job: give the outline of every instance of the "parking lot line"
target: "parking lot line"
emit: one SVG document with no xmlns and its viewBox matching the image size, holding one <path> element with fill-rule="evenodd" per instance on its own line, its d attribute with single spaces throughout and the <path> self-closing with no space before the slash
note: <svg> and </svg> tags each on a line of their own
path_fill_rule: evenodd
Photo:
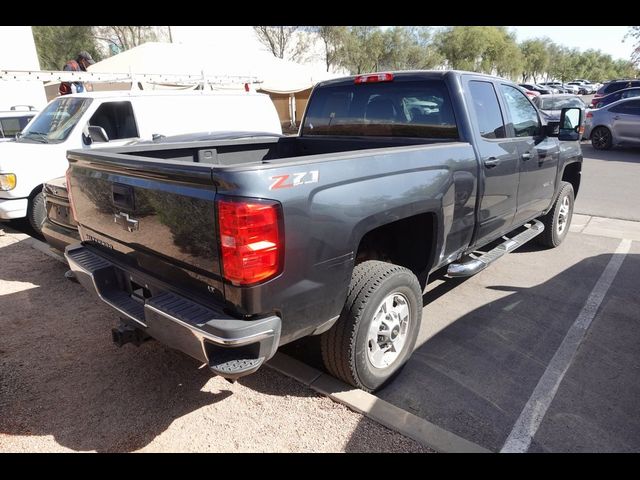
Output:
<svg viewBox="0 0 640 480">
<path fill-rule="evenodd" d="M 611 285 L 631 246 L 631 240 L 623 239 L 595 285 L 577 318 L 567 333 L 562 343 L 554 355 L 521 413 L 503 447 L 500 453 L 522 453 L 527 451 L 550 405 L 554 398 L 559 386 L 575 355 L 600 305 Z"/>
</svg>

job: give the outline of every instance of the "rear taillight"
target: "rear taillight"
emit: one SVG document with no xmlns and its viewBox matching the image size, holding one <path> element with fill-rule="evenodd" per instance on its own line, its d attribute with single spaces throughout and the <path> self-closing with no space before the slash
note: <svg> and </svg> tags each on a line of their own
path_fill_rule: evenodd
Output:
<svg viewBox="0 0 640 480">
<path fill-rule="evenodd" d="M 593 113 L 591 112 L 587 112 L 586 114 L 586 118 L 591 118 L 593 117 Z"/>
<path fill-rule="evenodd" d="M 66 180 L 66 185 L 67 193 L 72 214 L 75 223 L 78 223 L 78 220 L 76 211 L 72 195 L 70 168 L 68 168 L 65 174 Z"/>
<path fill-rule="evenodd" d="M 354 84 L 372 83 L 379 82 L 386 82 L 394 80 L 394 75 L 391 73 L 375 73 L 377 74 L 360 75 L 356 76 L 354 80 Z"/>
<path fill-rule="evenodd" d="M 284 240 L 281 229 L 281 206 L 278 202 L 252 199 L 236 199 L 226 198 L 217 200 L 218 223 L 221 247 L 223 276 L 234 285 L 251 285 L 271 278 L 279 273 L 282 267 L 282 257 Z"/>
</svg>

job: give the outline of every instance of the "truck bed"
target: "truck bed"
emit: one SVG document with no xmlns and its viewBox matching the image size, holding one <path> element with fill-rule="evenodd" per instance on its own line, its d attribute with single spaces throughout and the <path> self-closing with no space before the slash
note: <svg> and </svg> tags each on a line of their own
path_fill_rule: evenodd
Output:
<svg viewBox="0 0 640 480">
<path fill-rule="evenodd" d="M 335 154 L 364 150 L 419 145 L 442 142 L 446 140 L 437 139 L 390 137 L 373 138 L 307 137 L 269 137 L 264 138 L 233 140 L 226 140 L 211 142 L 203 141 L 191 142 L 136 145 L 108 149 L 108 158 L 114 160 L 120 155 L 148 158 L 161 162 L 190 162 L 223 167 L 252 166 L 263 164 L 277 164 L 304 161 L 301 157 L 314 156 L 313 162 L 334 160 L 338 158 Z M 93 149 L 92 154 L 99 158 L 107 158 L 100 155 L 100 149 Z M 318 156 L 332 154 L 323 159 Z"/>
</svg>

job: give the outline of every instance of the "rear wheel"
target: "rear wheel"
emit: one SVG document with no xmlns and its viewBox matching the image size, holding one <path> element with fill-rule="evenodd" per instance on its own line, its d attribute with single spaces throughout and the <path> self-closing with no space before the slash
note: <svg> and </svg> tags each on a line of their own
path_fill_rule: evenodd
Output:
<svg viewBox="0 0 640 480">
<path fill-rule="evenodd" d="M 28 209 L 27 214 L 28 220 L 31 226 L 38 234 L 42 234 L 42 228 L 43 224 L 46 219 L 46 211 L 44 197 L 42 192 L 38 192 L 34 197 L 29 200 Z"/>
<path fill-rule="evenodd" d="M 420 325 L 422 313 L 422 292 L 416 276 L 409 270 L 401 266 L 379 261 L 367 261 L 357 265 L 354 269 L 346 301 L 339 319 L 334 326 L 321 336 L 321 351 L 324 365 L 331 374 L 354 386 L 370 392 L 381 387 L 398 373 L 413 351 Z"/>
<path fill-rule="evenodd" d="M 562 243 L 568 232 L 571 222 L 573 212 L 574 200 L 574 191 L 572 185 L 567 182 L 561 182 L 560 190 L 552 209 L 539 220 L 544 224 L 545 229 L 537 238 L 539 243 L 546 247 L 553 248 L 558 246 Z"/>
<path fill-rule="evenodd" d="M 597 127 L 592 131 L 591 136 L 591 141 L 592 145 L 595 149 L 602 150 L 609 150 L 612 146 L 612 137 L 611 133 L 609 129 L 605 127 Z"/>
</svg>

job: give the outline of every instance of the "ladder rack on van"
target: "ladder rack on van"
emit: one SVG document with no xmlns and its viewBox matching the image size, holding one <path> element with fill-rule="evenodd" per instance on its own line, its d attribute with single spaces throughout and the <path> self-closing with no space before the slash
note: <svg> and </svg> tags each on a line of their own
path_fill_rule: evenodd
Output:
<svg viewBox="0 0 640 480">
<path fill-rule="evenodd" d="M 249 84 L 261 83 L 258 77 L 246 75 L 205 75 L 204 72 L 200 74 L 142 74 L 129 72 L 125 73 L 107 73 L 84 71 L 46 71 L 24 70 L 0 70 L 0 81 L 32 81 L 55 82 L 131 82 L 131 89 L 140 88 L 139 82 L 156 84 L 179 85 L 198 85 L 214 87 L 223 87 L 242 86 Z"/>
</svg>

